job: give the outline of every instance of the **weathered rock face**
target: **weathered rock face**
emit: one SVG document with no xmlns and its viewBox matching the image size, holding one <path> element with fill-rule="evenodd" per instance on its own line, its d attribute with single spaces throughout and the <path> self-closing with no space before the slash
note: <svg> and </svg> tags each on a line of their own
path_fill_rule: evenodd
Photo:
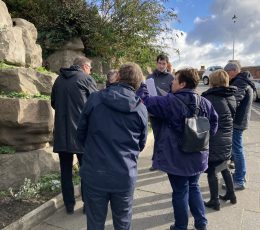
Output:
<svg viewBox="0 0 260 230">
<path fill-rule="evenodd" d="M 12 91 L 21 92 L 28 92 L 26 93 L 34 94 L 38 93 L 50 95 L 52 87 L 53 84 L 57 76 L 56 74 L 50 75 L 40 73 L 33 69 L 21 67 L 22 68 L 8 68 L 0 69 L 0 90 L 8 92 Z"/>
<path fill-rule="evenodd" d="M 14 26 L 5 4 L 4 2 L 0 0 L 0 61 L 3 61 L 7 63 L 19 66 L 36 67 L 40 67 L 42 64 L 42 51 L 40 46 L 36 44 L 37 34 L 37 30 L 33 24 L 23 19 L 13 19 L 15 27 Z"/>
<path fill-rule="evenodd" d="M 50 70 L 54 72 L 59 73 L 59 71 L 61 67 L 66 68 L 70 67 L 73 63 L 74 59 L 79 56 L 85 56 L 83 52 L 75 50 L 58 50 L 49 56 L 46 61 L 47 61 L 48 65 Z"/>
<path fill-rule="evenodd" d="M 22 29 L 17 27 L 7 27 L 0 32 L 0 61 L 4 61 L 4 62 L 19 66 L 25 66 L 26 62 L 25 61 L 25 46 L 22 37 Z"/>
<path fill-rule="evenodd" d="M 3 1 L 0 1 L 0 28 L 2 29 L 6 27 L 10 27 L 12 26 L 12 22 L 11 17 L 5 4 Z"/>
<path fill-rule="evenodd" d="M 29 151 L 42 148 L 46 146 L 52 139 L 53 121 L 53 111 L 50 105 L 50 101 L 45 100 L 31 99 L 22 99 L 0 98 L 0 145 L 14 146 L 17 151 Z"/>
<path fill-rule="evenodd" d="M 24 43 L 25 49 L 25 58 L 26 66 L 34 67 L 38 67 L 42 66 L 42 50 L 40 46 L 41 45 L 36 44 L 37 36 L 37 30 L 35 26 L 31 23 L 23 19 L 19 18 L 14 18 L 12 19 L 15 25 L 15 27 L 21 28 L 22 30 L 22 38 Z"/>
<path fill-rule="evenodd" d="M 18 152 L 15 154 L 0 155 L 0 179 L 1 177 L 0 184 L 0 189 L 7 189 L 11 187 L 16 188 L 23 184 L 25 178 L 29 178 L 33 180 L 33 181 L 37 181 L 40 177 L 48 173 L 59 170 L 59 163 L 58 154 L 52 153 L 52 148 L 44 148 L 46 149 L 41 149 L 28 152 Z"/>
<path fill-rule="evenodd" d="M 68 42 L 61 48 L 49 56 L 46 60 L 50 70 L 54 72 L 59 73 L 60 68 L 62 67 L 66 67 L 66 68 L 70 67 L 73 63 L 74 59 L 79 56 L 85 56 L 84 51 L 84 46 L 82 41 L 78 38 L 75 38 Z M 105 73 L 106 74 L 109 70 L 110 68 L 108 64 L 104 63 L 102 59 L 98 57 L 91 57 L 92 63 L 93 72 L 101 74 L 101 73 Z"/>
</svg>

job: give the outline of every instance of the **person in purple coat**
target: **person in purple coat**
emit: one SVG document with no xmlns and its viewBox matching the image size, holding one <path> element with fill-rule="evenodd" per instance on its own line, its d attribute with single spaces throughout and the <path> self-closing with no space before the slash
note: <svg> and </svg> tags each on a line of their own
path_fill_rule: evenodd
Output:
<svg viewBox="0 0 260 230">
<path fill-rule="evenodd" d="M 200 116 L 204 116 L 208 118 L 210 125 L 210 134 L 213 135 L 217 132 L 218 124 L 218 116 L 211 103 L 206 99 L 198 95 L 195 90 L 199 82 L 199 77 L 196 69 L 186 68 L 176 72 L 171 89 L 173 91 L 165 96 L 160 96 L 150 97 L 145 84 L 142 84 L 140 88 L 137 92 L 137 95 L 140 96 L 147 108 L 148 112 L 154 116 L 162 119 L 162 131 L 158 141 L 159 145 L 153 159 L 153 167 L 158 169 L 167 173 L 171 185 L 173 190 L 172 197 L 172 201 L 174 212 L 175 224 L 170 227 L 171 230 L 186 230 L 188 225 L 189 207 L 195 220 L 195 228 L 198 230 L 207 230 L 207 220 L 205 214 L 205 209 L 198 182 L 200 175 L 208 168 L 208 151 L 195 152 L 191 153 L 186 153 L 181 150 L 181 138 L 184 131 L 184 121 L 186 117 L 190 117 L 194 114 L 196 107 L 196 102 L 198 98 L 200 102 L 199 106 L 200 110 Z"/>
</svg>

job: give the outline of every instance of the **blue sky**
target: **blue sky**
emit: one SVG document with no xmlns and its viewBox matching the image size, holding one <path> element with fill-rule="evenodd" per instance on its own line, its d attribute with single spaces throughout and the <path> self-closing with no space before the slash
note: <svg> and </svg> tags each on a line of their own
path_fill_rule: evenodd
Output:
<svg viewBox="0 0 260 230">
<path fill-rule="evenodd" d="M 165 3 L 167 7 L 173 7 L 176 11 L 182 23 L 174 23 L 173 27 L 175 30 L 173 34 L 182 32 L 183 36 L 175 39 L 169 44 L 166 50 L 170 55 L 170 59 L 175 67 L 179 68 L 183 66 L 191 66 L 199 69 L 203 65 L 207 67 L 211 65 L 225 65 L 227 61 L 232 59 L 233 47 L 232 45 L 234 36 L 235 48 L 235 59 L 239 60 L 243 66 L 254 65 L 260 65 L 260 7 L 259 0 L 198 0 L 170 0 Z M 237 23 L 233 23 L 232 18 L 235 13 L 238 17 Z M 176 55 L 175 49 L 180 50 L 180 56 Z"/>
<path fill-rule="evenodd" d="M 187 32 L 191 31 L 194 27 L 194 22 L 195 18 L 199 15 L 201 17 L 205 18 L 209 16 L 209 8 L 212 2 L 212 0 L 169 0 L 164 4 L 168 7 L 176 9 L 175 10 L 178 14 L 179 18 L 181 21 L 181 23 L 175 23 L 174 26 L 177 29 Z"/>
</svg>

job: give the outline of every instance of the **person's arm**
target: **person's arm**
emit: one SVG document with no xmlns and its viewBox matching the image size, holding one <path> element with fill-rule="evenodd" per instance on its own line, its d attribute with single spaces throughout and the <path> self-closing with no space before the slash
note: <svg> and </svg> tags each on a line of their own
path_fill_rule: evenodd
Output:
<svg viewBox="0 0 260 230">
<path fill-rule="evenodd" d="M 169 110 L 168 95 L 164 96 L 157 96 L 151 97 L 148 92 L 147 87 L 143 82 L 138 90 L 137 89 L 136 95 L 140 97 L 141 98 L 149 113 L 156 117 L 163 119 L 165 119 L 170 116 L 169 115 L 170 111 Z"/>
<path fill-rule="evenodd" d="M 87 137 L 88 125 L 88 120 L 92 110 L 93 110 L 93 105 L 92 101 L 93 101 L 94 96 L 92 93 L 89 98 L 83 109 L 82 113 L 81 113 L 77 128 L 77 137 L 80 143 L 84 146 L 84 143 Z"/>
<path fill-rule="evenodd" d="M 148 130 L 148 115 L 146 111 L 145 117 L 142 119 L 143 127 L 140 137 L 139 144 L 140 151 L 142 151 L 144 148 L 147 140 Z"/>
<path fill-rule="evenodd" d="M 212 104 L 210 106 L 209 115 L 210 129 L 210 133 L 211 135 L 215 135 L 218 129 L 218 115 L 214 108 Z"/>
<path fill-rule="evenodd" d="M 97 85 L 95 81 L 92 77 L 88 77 L 87 79 L 88 85 L 88 87 L 87 85 L 89 95 L 94 92 L 98 91 Z"/>
<path fill-rule="evenodd" d="M 55 81 L 52 87 L 51 96 L 51 105 L 54 110 L 55 110 L 55 95 L 56 85 L 56 81 Z"/>
</svg>

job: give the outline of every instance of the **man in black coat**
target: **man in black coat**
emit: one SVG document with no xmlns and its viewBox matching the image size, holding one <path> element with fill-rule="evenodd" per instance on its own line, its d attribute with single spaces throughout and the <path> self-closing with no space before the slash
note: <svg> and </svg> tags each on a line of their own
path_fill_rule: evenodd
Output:
<svg viewBox="0 0 260 230">
<path fill-rule="evenodd" d="M 73 65 L 69 68 L 60 68 L 60 74 L 55 81 L 52 89 L 51 98 L 51 105 L 55 111 L 54 134 L 54 142 L 53 151 L 59 154 L 61 174 L 61 184 L 64 203 L 68 214 L 72 214 L 74 211 L 75 202 L 72 178 L 72 174 L 73 154 L 76 154 L 80 165 L 83 152 L 84 152 L 83 145 L 77 140 L 76 133 L 77 126 L 81 112 L 88 98 L 91 93 L 97 91 L 96 83 L 94 79 L 89 75 L 91 70 L 91 60 L 85 57 L 79 57 L 74 60 Z"/>
<path fill-rule="evenodd" d="M 233 132 L 232 145 L 232 152 L 234 159 L 235 166 L 234 183 L 234 188 L 237 190 L 241 190 L 245 189 L 245 179 L 246 171 L 245 154 L 244 154 L 242 138 L 243 138 L 243 131 L 247 129 L 250 118 L 253 98 L 253 91 L 255 87 L 253 82 L 249 79 L 252 77 L 249 71 L 241 72 L 240 69 L 240 65 L 236 62 L 229 62 L 224 69 L 229 75 L 230 81 L 230 86 L 236 86 L 238 90 L 235 95 L 236 101 L 238 106 L 236 112 L 234 120 Z"/>
<path fill-rule="evenodd" d="M 152 74 L 147 77 L 147 80 L 152 78 L 154 81 L 155 86 L 157 93 L 158 96 L 162 96 L 167 94 L 171 89 L 171 84 L 173 80 L 173 77 L 171 73 L 167 70 L 167 66 L 169 65 L 169 59 L 167 55 L 161 54 L 159 55 L 158 55 L 156 60 L 157 62 L 157 67 Z M 154 155 L 160 142 L 159 137 L 160 139 L 160 132 L 162 124 L 162 121 L 158 118 L 157 118 L 150 116 L 150 120 L 154 136 L 154 146 L 153 155 Z M 155 170 L 152 166 L 149 170 Z"/>
</svg>

